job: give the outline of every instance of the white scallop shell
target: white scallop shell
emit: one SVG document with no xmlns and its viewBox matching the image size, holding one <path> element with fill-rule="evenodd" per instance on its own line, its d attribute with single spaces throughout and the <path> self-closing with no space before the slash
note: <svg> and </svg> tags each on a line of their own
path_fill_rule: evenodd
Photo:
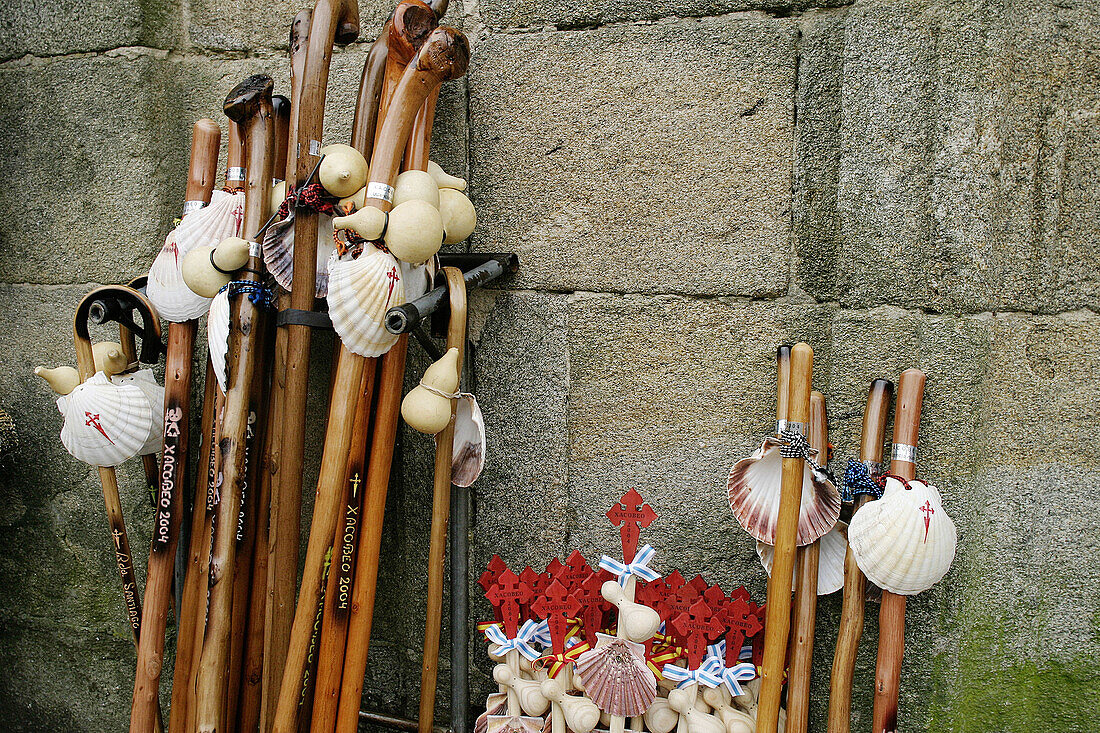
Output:
<svg viewBox="0 0 1100 733">
<path fill-rule="evenodd" d="M 452 452 L 452 484 L 461 487 L 469 487 L 478 479 L 484 465 L 486 444 L 484 420 L 481 410 L 474 395 L 462 392 L 456 406 L 454 440 Z"/>
<path fill-rule="evenodd" d="M 844 565 L 848 546 L 845 533 L 847 528 L 845 523 L 839 522 L 818 541 L 819 549 L 819 561 L 817 587 L 817 595 L 828 595 L 841 589 L 844 584 Z M 762 565 L 770 576 L 774 558 L 774 546 L 757 541 L 756 549 Z M 792 577 L 792 591 L 798 578 Z"/>
<path fill-rule="evenodd" d="M 782 482 L 782 460 L 779 443 L 769 437 L 750 457 L 738 461 L 731 470 L 727 482 L 727 493 L 732 511 L 743 528 L 758 541 L 774 545 Z M 796 545 L 802 546 L 819 539 L 835 525 L 840 515 L 841 501 L 836 487 L 822 474 L 812 471 L 808 463 L 805 465 Z"/>
<path fill-rule="evenodd" d="M 863 506 L 853 517 L 848 533 L 849 540 L 857 565 L 872 583 L 895 594 L 912 595 L 928 589 L 946 574 L 954 558 L 957 541 L 957 531 L 954 523 L 944 510 L 937 488 L 920 480 L 909 481 L 908 486 L 888 476 L 882 497 Z"/>
<path fill-rule="evenodd" d="M 642 715 L 657 696 L 656 677 L 645 661 L 643 645 L 623 639 L 619 639 L 599 633 L 597 647 L 579 655 L 576 664 L 578 673 L 583 681 L 585 692 L 602 710 L 612 715 L 628 717 Z"/>
<path fill-rule="evenodd" d="M 112 383 L 118 385 L 124 385 L 128 384 L 136 386 L 142 391 L 148 401 L 154 416 L 162 415 L 164 408 L 164 387 L 158 384 L 151 369 L 141 369 L 135 372 L 123 375 L 116 375 L 110 378 Z M 138 455 L 156 454 L 161 450 L 163 443 L 163 421 L 154 419 L 155 429 L 151 430 L 148 438 L 142 448 L 138 450 Z"/>
<path fill-rule="evenodd" d="M 214 191 L 209 205 L 190 213 L 181 222 L 166 238 L 164 246 L 154 261 L 148 274 L 147 295 L 162 317 L 171 322 L 181 322 L 197 318 L 207 311 L 210 300 L 194 293 L 184 282 L 180 268 L 184 256 L 194 248 L 204 246 L 215 246 L 227 237 L 238 236 L 243 216 L 244 194 Z"/>
<path fill-rule="evenodd" d="M 386 353 L 396 342 L 398 337 L 388 332 L 383 325 L 388 308 L 406 303 L 404 281 L 398 261 L 390 254 L 368 245 L 357 259 L 342 260 L 334 250 L 329 262 L 329 292 L 327 298 L 330 318 L 336 331 L 346 348 L 359 356 L 376 357 Z"/>
<path fill-rule="evenodd" d="M 222 290 L 212 299 L 207 320 L 207 335 L 209 355 L 214 372 L 219 385 L 223 392 L 226 390 L 226 364 L 230 326 L 230 306 L 228 298 L 228 290 Z"/>
<path fill-rule="evenodd" d="M 118 385 L 112 384 L 103 372 L 98 372 L 68 394 L 58 398 L 57 405 L 64 419 L 60 437 L 67 451 L 77 459 L 94 466 L 115 466 L 138 454 L 150 436 L 161 424 L 160 413 L 152 410 L 147 397 L 141 388 L 132 384 Z"/>
<path fill-rule="evenodd" d="M 291 291 L 293 276 L 294 228 L 294 210 L 288 216 L 270 227 L 266 232 L 263 244 L 263 256 L 265 265 L 276 281 L 284 290 Z M 331 255 L 334 249 L 332 216 L 319 213 L 318 218 L 316 273 L 316 297 L 326 297 L 328 290 L 328 266 Z"/>
</svg>

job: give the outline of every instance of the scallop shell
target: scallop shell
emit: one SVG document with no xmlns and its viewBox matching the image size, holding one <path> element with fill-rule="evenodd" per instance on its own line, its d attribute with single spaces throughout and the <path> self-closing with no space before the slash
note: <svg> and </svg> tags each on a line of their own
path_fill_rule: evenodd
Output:
<svg viewBox="0 0 1100 733">
<path fill-rule="evenodd" d="M 404 282 L 398 261 L 391 255 L 369 245 L 357 259 L 342 260 L 335 251 L 329 261 L 330 286 L 327 298 L 330 318 L 336 331 L 346 348 L 359 356 L 376 357 L 386 353 L 399 338 L 385 329 L 384 320 L 389 308 L 406 302 Z"/>
<path fill-rule="evenodd" d="M 817 595 L 827 595 L 842 589 L 844 582 L 844 567 L 847 550 L 846 523 L 839 522 L 819 540 L 819 563 L 817 585 Z M 774 546 L 757 542 L 756 549 L 762 565 L 770 576 L 774 557 Z M 797 579 L 792 577 L 792 590 Z"/>
<path fill-rule="evenodd" d="M 162 415 L 164 408 L 164 387 L 158 384 L 151 369 L 142 369 L 134 373 L 113 376 L 109 380 L 116 385 L 124 385 L 128 384 L 136 386 L 142 391 L 148 401 L 154 416 Z M 157 429 L 151 430 L 149 436 L 142 448 L 138 451 L 138 455 L 145 455 L 159 453 L 163 444 L 163 421 L 154 420 Z"/>
<path fill-rule="evenodd" d="M 209 355 L 214 372 L 220 388 L 224 392 L 226 388 L 226 364 L 230 326 L 230 308 L 228 296 L 228 290 L 223 290 L 212 299 L 207 320 L 207 335 Z"/>
<path fill-rule="evenodd" d="M 425 263 L 415 265 L 400 261 L 401 273 L 405 289 L 405 302 L 410 302 L 424 295 L 431 290 L 436 272 L 435 260 L 434 256 Z"/>
<path fill-rule="evenodd" d="M 486 701 L 486 710 L 475 720 L 474 733 L 487 733 L 488 729 L 488 717 L 506 714 L 507 708 L 507 694 L 502 692 L 498 692 L 489 694 Z"/>
<path fill-rule="evenodd" d="M 919 480 L 910 481 L 907 485 L 897 479 L 887 478 L 883 496 L 876 501 L 869 502 L 854 514 L 848 533 L 849 540 L 857 565 L 872 583 L 895 594 L 910 595 L 924 591 L 940 580 L 949 569 L 955 555 L 957 536 L 955 524 L 943 509 L 940 495 L 936 487 Z"/>
<path fill-rule="evenodd" d="M 766 544 L 775 545 L 775 530 L 780 500 L 782 477 L 782 460 L 779 443 L 770 437 L 749 457 L 738 461 L 731 470 L 727 482 L 728 497 L 732 511 L 743 528 L 757 540 Z M 841 499 L 836 488 L 823 473 L 813 472 L 808 463 L 805 465 L 796 545 L 802 546 L 819 539 L 835 525 L 840 515 Z"/>
<path fill-rule="evenodd" d="M 452 456 L 452 484 L 461 487 L 469 487 L 478 479 L 484 465 L 486 444 L 484 420 L 475 396 L 464 392 L 457 401 Z"/>
<path fill-rule="evenodd" d="M 245 196 L 243 192 L 229 193 L 222 191 L 214 191 L 209 205 L 185 216 L 176 228 L 176 241 L 182 255 L 197 247 L 215 246 L 226 238 L 239 236 L 244 213 Z"/>
<path fill-rule="evenodd" d="M 544 722 L 541 717 L 521 716 L 510 716 L 504 715 L 487 716 L 487 733 L 541 733 Z"/>
<path fill-rule="evenodd" d="M 58 398 L 57 405 L 64 419 L 60 437 L 67 451 L 77 459 L 94 466 L 115 466 L 136 455 L 150 438 L 151 433 L 161 429 L 160 413 L 152 410 L 147 397 L 140 387 L 132 384 L 114 385 L 103 372 L 98 372 L 68 394 Z"/>
<path fill-rule="evenodd" d="M 645 662 L 643 645 L 602 634 L 597 634 L 598 642 L 595 648 L 581 654 L 576 663 L 586 694 L 604 711 L 612 715 L 628 717 L 642 715 L 657 696 L 656 676 Z"/>
<path fill-rule="evenodd" d="M 294 229 L 294 210 L 286 218 L 270 227 L 266 232 L 263 244 L 263 257 L 268 270 L 283 290 L 291 291 L 293 277 Z M 332 216 L 324 214 L 318 214 L 318 223 L 316 273 L 316 297 L 326 297 L 328 290 L 328 266 L 331 255 L 334 249 Z"/>
</svg>

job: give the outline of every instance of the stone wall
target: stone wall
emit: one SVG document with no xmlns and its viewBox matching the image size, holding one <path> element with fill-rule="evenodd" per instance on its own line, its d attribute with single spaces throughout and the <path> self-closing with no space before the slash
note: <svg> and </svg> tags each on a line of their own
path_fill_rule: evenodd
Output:
<svg viewBox="0 0 1100 733">
<path fill-rule="evenodd" d="M 968 732 L 1100 730 L 1100 566 L 1096 564 L 1100 431 L 1100 7 L 1096 1 L 840 0 L 470 0 L 449 10 L 475 44 L 469 75 L 442 95 L 434 157 L 469 179 L 481 220 L 470 249 L 519 252 L 523 269 L 507 283 L 475 295 L 473 372 L 490 431 L 488 468 L 476 487 L 473 562 L 479 568 L 494 551 L 520 565 L 579 548 L 590 558 L 614 545 L 601 511 L 628 487 L 638 487 L 663 517 L 647 531 L 662 568 L 698 572 L 723 585 L 744 583 L 761 599 L 766 582 L 749 538 L 737 528 L 722 497 L 725 472 L 772 424 L 774 346 L 802 338 L 816 346 L 815 385 L 826 393 L 838 462 L 855 451 L 867 383 L 914 365 L 929 373 L 920 443 L 920 474 L 940 486 L 960 533 L 958 559 L 944 582 L 909 602 L 901 704 L 902 729 Z M 0 718 L 10 731 L 118 731 L 129 711 L 133 657 L 105 532 L 97 476 L 64 453 L 56 437 L 61 421 L 32 366 L 73 362 L 68 323 L 78 298 L 94 284 L 125 281 L 147 268 L 181 202 L 190 123 L 217 112 L 227 90 L 247 73 L 266 71 L 286 90 L 285 32 L 300 1 L 11 0 L 0 33 L 0 292 L 8 314 L 1 324 L 0 403 L 20 426 L 21 450 L 0 476 Z M 402 435 L 402 462 L 389 497 L 387 539 L 365 704 L 408 716 L 416 709 L 431 449 L 419 435 Z M 364 41 L 335 54 L 325 141 L 344 141 L 366 47 L 391 7 L 390 0 L 361 3 Z M 820 600 L 811 724 L 822 731 L 840 595 Z M 876 627 L 872 608 L 857 668 L 854 729 L 869 729 Z M 151 514 L 136 470 L 123 471 L 123 497 L 135 549 L 147 544 Z M 315 474 L 328 361 L 314 362 L 310 477 Z M 475 694 L 488 688 L 486 658 L 475 644 Z"/>
</svg>

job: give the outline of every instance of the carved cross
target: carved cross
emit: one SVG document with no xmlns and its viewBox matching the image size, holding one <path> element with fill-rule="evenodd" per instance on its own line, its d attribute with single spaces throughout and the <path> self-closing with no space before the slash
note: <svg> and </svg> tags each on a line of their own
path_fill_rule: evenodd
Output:
<svg viewBox="0 0 1100 733">
<path fill-rule="evenodd" d="M 722 608 L 727 604 L 729 599 L 717 584 L 708 588 L 703 592 L 702 596 L 715 613 L 717 615 Z"/>
<path fill-rule="evenodd" d="M 610 508 L 606 515 L 613 525 L 619 527 L 623 552 L 624 562 L 628 563 L 632 562 L 637 551 L 641 528 L 648 527 L 657 517 L 656 512 L 647 504 L 636 490 L 631 489 L 623 495 L 619 501 Z"/>
<path fill-rule="evenodd" d="M 575 549 L 567 558 L 565 562 L 565 566 L 560 577 L 563 584 L 572 591 L 576 589 L 591 573 L 592 569 L 588 564 L 583 555 Z"/>
<path fill-rule="evenodd" d="M 558 578 L 566 566 L 557 558 L 555 557 L 546 567 L 545 575 L 552 579 Z"/>
<path fill-rule="evenodd" d="M 699 573 L 686 584 L 690 585 L 693 588 L 699 596 L 702 596 L 710 587 L 706 580 Z"/>
<path fill-rule="evenodd" d="M 701 597 L 694 587 L 688 584 L 684 584 L 677 590 L 668 594 L 664 601 L 665 606 L 663 616 L 667 619 L 672 619 L 685 612 Z"/>
<path fill-rule="evenodd" d="M 689 668 L 696 669 L 701 666 L 706 652 L 706 648 L 711 639 L 721 634 L 724 629 L 723 625 L 714 617 L 712 611 L 704 599 L 700 598 L 691 605 L 689 609 L 681 613 L 672 620 L 673 625 L 683 641 L 688 656 Z"/>
<path fill-rule="evenodd" d="M 532 596 L 531 588 L 512 572 L 506 569 L 499 577 L 496 582 L 485 595 L 492 605 L 500 610 L 501 621 L 504 626 L 505 634 L 511 639 L 516 637 L 520 623 L 521 610 L 530 600 Z"/>
<path fill-rule="evenodd" d="M 583 632 L 585 638 L 594 648 L 597 642 L 596 633 L 601 631 L 606 611 L 610 609 L 610 606 L 601 594 L 601 587 L 605 580 L 599 572 L 591 572 L 587 578 L 579 584 L 578 588 L 574 592 L 574 598 L 582 605 L 581 618 Z"/>
<path fill-rule="evenodd" d="M 530 600 L 534 600 L 535 596 L 541 593 L 548 583 L 549 579 L 545 573 L 539 573 L 528 565 L 519 575 L 520 579 L 531 589 L 531 596 Z M 523 613 L 529 616 L 530 612 L 529 603 L 523 604 Z"/>
<path fill-rule="evenodd" d="M 735 597 L 726 604 L 722 611 L 722 621 L 726 628 L 724 636 L 726 644 L 726 666 L 730 667 L 735 665 L 738 661 L 741 648 L 746 639 L 750 639 L 764 628 L 757 614 L 745 600 L 739 597 Z"/>
<path fill-rule="evenodd" d="M 551 637 L 554 655 L 565 654 L 565 641 L 568 628 L 568 619 L 575 617 L 581 611 L 581 605 L 565 586 L 557 580 L 553 580 L 531 605 L 532 610 L 540 619 L 547 619 Z"/>
<path fill-rule="evenodd" d="M 494 555 L 488 564 L 488 569 L 480 575 L 478 582 L 484 591 L 488 592 L 493 586 L 501 574 L 508 569 L 506 565 L 499 555 Z M 499 623 L 502 619 L 499 607 L 494 605 L 494 621 Z"/>
</svg>

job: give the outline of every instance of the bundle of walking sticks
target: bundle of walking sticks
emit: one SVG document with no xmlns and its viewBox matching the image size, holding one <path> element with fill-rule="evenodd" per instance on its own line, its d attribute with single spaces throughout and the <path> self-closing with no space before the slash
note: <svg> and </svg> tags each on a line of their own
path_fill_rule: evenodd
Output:
<svg viewBox="0 0 1100 733">
<path fill-rule="evenodd" d="M 401 404 L 408 336 L 393 324 L 407 325 L 409 308 L 435 291 L 450 308 L 446 352 L 405 400 L 405 419 L 418 429 L 438 436 L 425 662 L 426 727 L 431 728 L 450 484 L 470 485 L 484 461 L 484 432 L 475 399 L 459 390 L 466 321 L 466 272 L 439 264 L 440 246 L 462 242 L 477 222 L 462 179 L 449 175 L 427 158 L 440 86 L 465 74 L 470 48 L 461 31 L 439 24 L 448 0 L 401 0 L 366 55 L 350 142 L 321 144 L 332 47 L 359 37 L 358 8 L 352 0 L 319 0 L 294 18 L 290 38 L 290 97 L 274 96 L 272 78 L 261 74 L 242 80 L 225 98 L 228 150 L 223 189 L 215 190 L 222 125 L 211 119 L 195 122 L 183 213 L 143 279 L 90 292 L 77 309 L 73 330 L 78 366 L 36 370 L 60 395 L 64 446 L 77 458 L 98 467 L 137 654 L 130 731 L 356 731 L 371 627 L 385 501 Z M 302 477 L 311 332 L 331 327 L 339 337 L 320 471 L 304 563 L 299 567 Z M 114 467 L 141 454 L 157 511 L 143 596 L 136 582 Z M 191 436 L 193 367 L 199 319 L 207 315 L 208 351 L 200 434 Z M 179 623 L 169 709 L 163 718 L 159 700 L 170 611 Z M 90 326 L 117 324 L 119 339 L 92 344 Z M 165 354 L 165 386 L 158 385 L 150 368 Z M 174 589 L 178 546 L 184 568 Z M 160 319 L 168 321 L 166 347 L 162 342 Z"/>
</svg>

